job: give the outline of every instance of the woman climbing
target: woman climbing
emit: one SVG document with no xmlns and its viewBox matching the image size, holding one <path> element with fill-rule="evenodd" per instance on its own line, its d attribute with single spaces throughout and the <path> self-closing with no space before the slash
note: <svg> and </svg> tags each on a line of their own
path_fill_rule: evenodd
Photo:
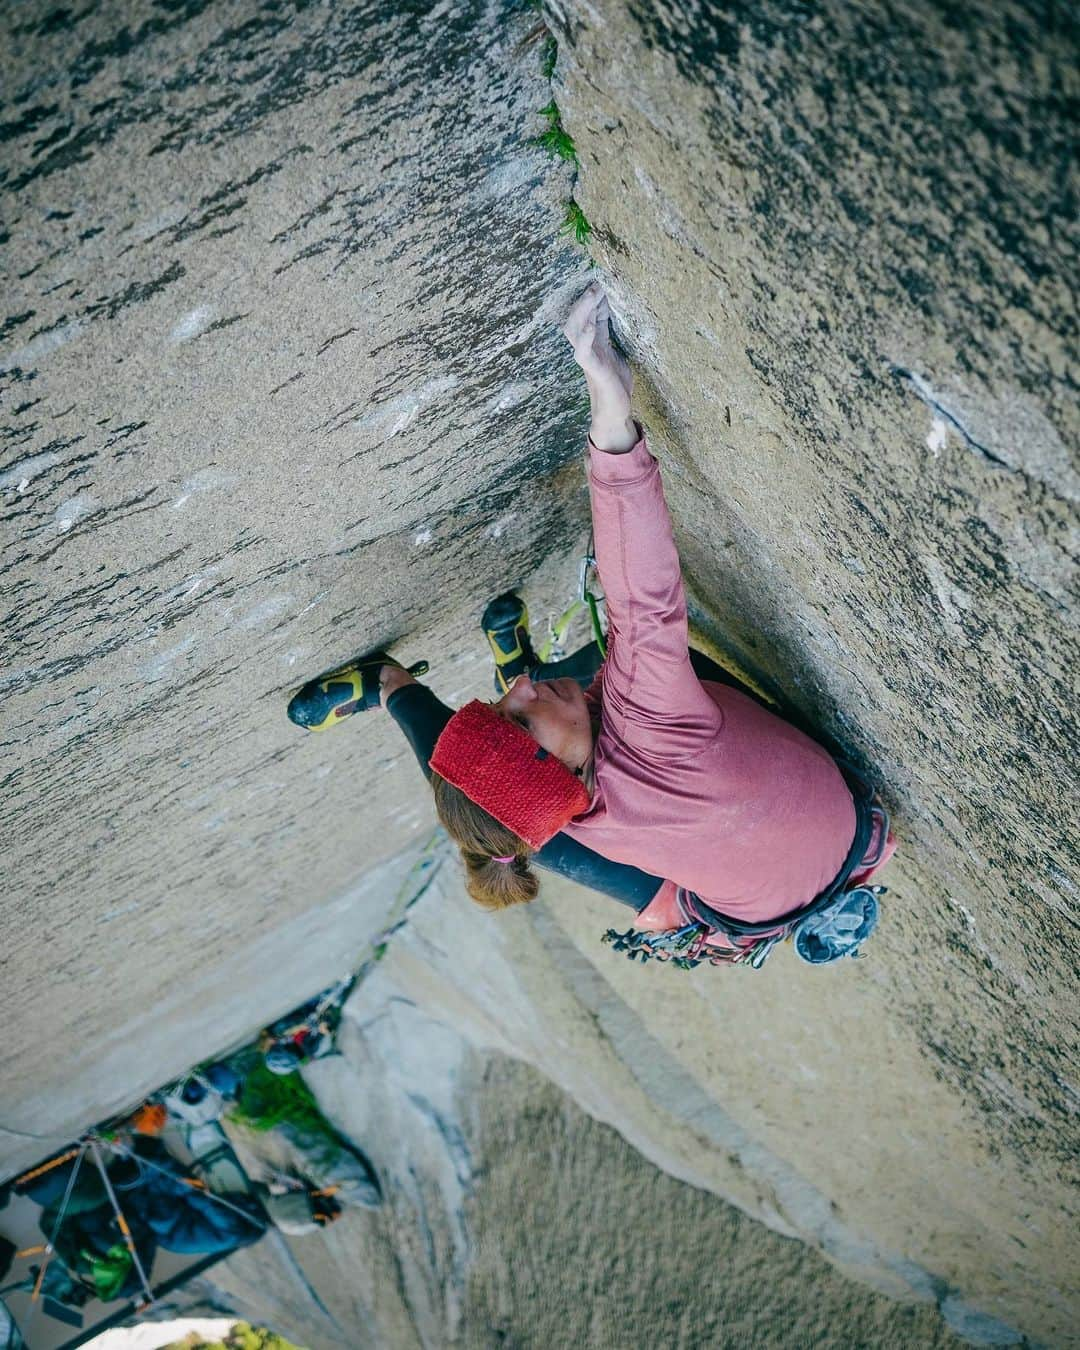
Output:
<svg viewBox="0 0 1080 1350">
<path fill-rule="evenodd" d="M 454 713 L 388 655 L 378 651 L 304 688 L 289 705 L 293 721 L 319 730 L 350 713 L 382 704 L 402 727 L 432 785 L 438 816 L 464 857 L 469 894 L 490 910 L 533 899 L 539 887 L 534 862 L 612 895 L 638 911 L 631 930 L 607 935 L 633 956 L 673 958 L 681 965 L 743 961 L 759 966 L 778 939 L 794 934 L 798 953 L 814 963 L 854 952 L 876 923 L 878 888 L 864 885 L 894 850 L 887 819 L 871 788 L 809 736 L 769 710 L 711 662 L 689 650 L 684 588 L 658 468 L 640 423 L 631 418 L 632 371 L 610 341 L 608 298 L 595 283 L 576 300 L 563 329 L 588 384 L 592 413 L 587 456 L 596 562 L 608 613 L 607 655 L 589 687 L 551 667 L 519 674 L 493 704 L 472 701 Z"/>
</svg>

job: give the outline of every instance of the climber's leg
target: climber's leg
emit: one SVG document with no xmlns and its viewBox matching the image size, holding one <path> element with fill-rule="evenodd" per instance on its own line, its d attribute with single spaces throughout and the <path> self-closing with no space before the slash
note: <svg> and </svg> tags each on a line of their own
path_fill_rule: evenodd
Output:
<svg viewBox="0 0 1080 1350">
<path fill-rule="evenodd" d="M 505 592 L 488 603 L 481 618 L 481 625 L 495 661 L 495 687 L 498 694 L 504 694 L 518 674 L 527 673 L 534 682 L 547 681 L 568 677 L 576 680 L 582 688 L 588 688 L 604 661 L 598 643 L 594 640 L 562 659 L 546 663 L 538 661 L 531 640 L 527 608 L 520 596 L 513 592 Z M 764 706 L 770 706 L 758 694 L 703 653 L 690 648 L 691 663 L 699 679 L 722 683 L 739 689 Z"/>
<path fill-rule="evenodd" d="M 575 679 L 584 689 L 589 686 L 602 665 L 602 659 L 597 642 L 593 641 L 559 661 L 536 664 L 529 672 L 531 679 L 535 682 L 555 679 L 567 676 Z M 691 647 L 689 653 L 692 667 L 700 680 L 721 683 L 740 690 L 760 704 L 775 710 L 755 691 L 703 653 Z"/>
<path fill-rule="evenodd" d="M 588 688 L 601 666 L 603 659 L 596 641 L 592 641 L 577 651 L 557 661 L 536 664 L 530 671 L 530 677 L 534 682 L 555 680 L 559 678 L 568 677 L 575 679 L 583 688 Z"/>
<path fill-rule="evenodd" d="M 429 760 L 439 736 L 455 711 L 443 703 L 427 686 L 413 680 L 389 692 L 385 697 L 385 707 L 404 734 L 425 776 L 430 779 Z"/>
</svg>

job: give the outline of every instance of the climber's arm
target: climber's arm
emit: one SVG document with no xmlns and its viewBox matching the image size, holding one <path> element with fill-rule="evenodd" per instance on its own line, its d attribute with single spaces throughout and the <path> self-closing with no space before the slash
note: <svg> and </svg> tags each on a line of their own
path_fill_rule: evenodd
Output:
<svg viewBox="0 0 1080 1350">
<path fill-rule="evenodd" d="M 602 698 L 606 719 L 617 734 L 638 748 L 667 757 L 690 755 L 713 739 L 720 726 L 720 710 L 699 683 L 689 660 L 687 611 L 681 569 L 657 462 L 650 454 L 643 429 L 635 422 L 633 446 L 626 452 L 604 453 L 590 432 L 589 473 L 595 553 L 608 619 L 608 653 L 603 672 Z"/>
<path fill-rule="evenodd" d="M 688 755 L 714 736 L 719 726 L 719 710 L 699 684 L 688 659 L 686 606 L 680 566 L 657 463 L 648 450 L 642 428 L 630 415 L 633 378 L 627 361 L 610 343 L 608 301 L 599 285 L 593 285 L 575 302 L 563 330 L 588 383 L 592 410 L 589 450 L 589 479 L 598 572 L 604 590 L 609 628 L 608 655 L 603 674 L 603 706 L 613 730 L 640 750 L 667 755 Z"/>
</svg>

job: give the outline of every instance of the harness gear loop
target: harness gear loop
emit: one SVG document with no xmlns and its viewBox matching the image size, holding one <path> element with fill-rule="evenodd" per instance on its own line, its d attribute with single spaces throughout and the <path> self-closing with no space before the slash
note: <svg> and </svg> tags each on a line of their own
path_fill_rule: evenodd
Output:
<svg viewBox="0 0 1080 1350">
<path fill-rule="evenodd" d="M 609 928 L 602 939 L 632 959 L 670 961 L 679 969 L 692 969 L 701 963 L 739 965 L 759 970 L 777 944 L 794 938 L 796 954 L 810 964 L 825 964 L 846 955 L 856 957 L 862 944 L 876 926 L 878 911 L 877 897 L 886 892 L 884 886 L 862 884 L 846 890 L 851 875 L 879 864 L 888 838 L 889 818 L 871 786 L 849 763 L 836 761 L 851 793 L 856 809 L 856 829 L 845 862 L 832 882 L 808 904 L 760 923 L 747 921 L 719 912 L 685 887 L 676 887 L 675 900 L 683 922 L 681 928 L 658 932 L 629 929 L 623 934 Z M 873 859 L 866 855 L 876 827 L 881 831 Z M 722 944 L 713 943 L 714 936 L 722 938 Z"/>
</svg>

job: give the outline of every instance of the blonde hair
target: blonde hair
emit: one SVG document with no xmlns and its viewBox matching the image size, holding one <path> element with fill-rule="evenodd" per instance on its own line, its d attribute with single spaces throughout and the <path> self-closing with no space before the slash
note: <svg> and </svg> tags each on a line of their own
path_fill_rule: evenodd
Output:
<svg viewBox="0 0 1080 1350">
<path fill-rule="evenodd" d="M 466 872 L 466 890 L 477 903 L 490 910 L 499 910 L 532 900 L 539 891 L 539 879 L 528 864 L 532 851 L 528 844 L 437 773 L 432 770 L 431 783 L 439 820 L 460 849 Z M 498 862 L 495 858 L 512 855 L 514 860 L 508 863 Z"/>
</svg>

